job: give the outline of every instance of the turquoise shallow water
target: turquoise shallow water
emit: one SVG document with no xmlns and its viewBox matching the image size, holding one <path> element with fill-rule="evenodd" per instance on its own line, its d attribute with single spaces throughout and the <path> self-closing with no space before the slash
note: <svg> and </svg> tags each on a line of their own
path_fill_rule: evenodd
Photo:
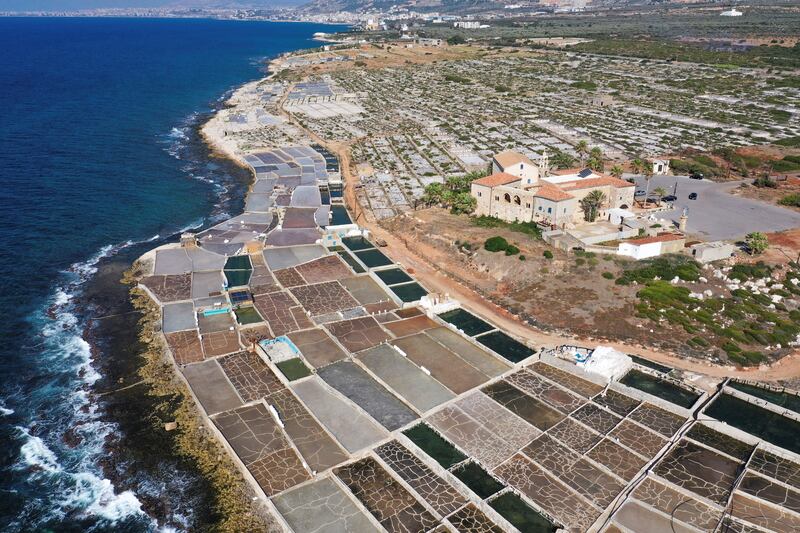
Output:
<svg viewBox="0 0 800 533">
<path fill-rule="evenodd" d="M 133 257 L 168 239 L 185 227 L 206 225 L 239 210 L 247 176 L 227 163 L 211 159 L 197 137 L 196 128 L 230 89 L 260 76 L 264 59 L 288 50 L 316 46 L 310 35 L 331 28 L 319 25 L 197 20 L 0 18 L 0 195 L 0 306 L 3 310 L 0 337 L 0 531 L 145 531 L 162 527 L 191 528 L 214 520 L 207 512 L 207 489 L 194 471 L 153 438 L 146 420 L 153 406 L 133 389 L 124 402 L 98 399 L 91 393 L 130 379 L 135 371 L 135 319 L 88 320 L 127 310 L 124 295 L 115 282 Z"/>
</svg>

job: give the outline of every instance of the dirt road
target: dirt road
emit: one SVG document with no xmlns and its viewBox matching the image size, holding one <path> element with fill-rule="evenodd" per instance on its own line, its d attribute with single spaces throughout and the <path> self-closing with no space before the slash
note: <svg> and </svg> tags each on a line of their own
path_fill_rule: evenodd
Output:
<svg viewBox="0 0 800 533">
<path fill-rule="evenodd" d="M 427 258 L 435 258 L 437 253 L 432 249 L 421 255 L 413 251 L 400 239 L 364 216 L 364 210 L 357 200 L 355 191 L 360 179 L 353 173 L 349 144 L 327 141 L 303 127 L 279 104 L 280 113 L 308 135 L 314 141 L 338 156 L 343 180 L 346 184 L 344 200 L 355 222 L 371 231 L 375 236 L 386 241 L 387 245 L 383 250 L 393 260 L 412 270 L 416 278 L 432 291 L 448 295 L 460 301 L 463 307 L 494 323 L 511 335 L 524 340 L 533 347 L 552 347 L 564 344 L 593 346 L 602 342 L 595 339 L 551 334 L 530 326 L 511 313 L 489 301 L 468 287 L 447 275 Z M 709 362 L 689 359 L 642 346 L 604 340 L 602 344 L 673 367 L 714 377 L 733 377 L 750 380 L 773 381 L 800 378 L 800 354 L 796 351 L 772 365 L 748 368 L 715 365 Z M 423 243 L 414 243 L 417 248 L 425 248 Z"/>
</svg>

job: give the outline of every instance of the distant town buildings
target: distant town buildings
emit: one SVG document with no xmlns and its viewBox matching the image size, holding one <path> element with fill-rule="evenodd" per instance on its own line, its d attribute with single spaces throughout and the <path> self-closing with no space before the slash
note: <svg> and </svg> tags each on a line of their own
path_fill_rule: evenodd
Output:
<svg viewBox="0 0 800 533">
<path fill-rule="evenodd" d="M 508 151 L 496 154 L 492 160 L 492 174 L 472 182 L 471 194 L 477 201 L 476 214 L 495 217 L 503 220 L 525 222 L 536 221 L 564 228 L 580 223 L 585 220 L 581 200 L 596 190 L 603 196 L 597 211 L 597 219 L 607 219 L 609 209 L 619 208 L 626 209 L 633 205 L 635 187 L 632 183 L 588 169 L 576 169 L 550 172 L 548 156 L 545 152 L 537 163 L 519 153 Z"/>
<path fill-rule="evenodd" d="M 738 17 L 743 15 L 743 12 L 740 11 L 735 8 L 731 8 L 730 10 L 727 10 L 720 13 L 720 16 L 729 17 Z"/>
<path fill-rule="evenodd" d="M 478 29 L 482 25 L 477 21 L 468 20 L 464 21 L 457 21 L 453 23 L 454 28 L 471 29 Z"/>
</svg>

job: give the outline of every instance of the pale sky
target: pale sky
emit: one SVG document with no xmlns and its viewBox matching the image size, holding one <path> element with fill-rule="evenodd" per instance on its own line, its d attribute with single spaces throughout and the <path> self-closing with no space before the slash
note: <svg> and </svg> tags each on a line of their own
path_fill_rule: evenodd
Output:
<svg viewBox="0 0 800 533">
<path fill-rule="evenodd" d="M 179 2 L 172 0 L 0 0 L 0 11 L 66 11 L 108 7 L 113 8 L 136 7 L 158 7 L 171 4 L 190 5 L 195 4 L 189 0 L 183 0 Z M 233 5 L 257 5 L 261 7 L 295 5 L 303 4 L 307 0 L 234 0 L 226 3 Z M 209 4 L 210 2 L 201 0 L 195 3 L 198 5 Z M 216 4 L 224 4 L 224 1 L 220 1 Z"/>
</svg>

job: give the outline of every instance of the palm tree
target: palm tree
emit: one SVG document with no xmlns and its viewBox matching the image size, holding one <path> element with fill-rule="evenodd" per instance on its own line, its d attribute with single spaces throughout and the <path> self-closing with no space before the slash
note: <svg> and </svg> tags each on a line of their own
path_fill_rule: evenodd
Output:
<svg viewBox="0 0 800 533">
<path fill-rule="evenodd" d="M 439 205 L 443 203 L 446 191 L 445 187 L 442 183 L 434 182 L 426 186 L 421 200 L 428 206 L 435 205 Z"/>
<path fill-rule="evenodd" d="M 593 222 L 596 220 L 599 210 L 606 198 L 604 193 L 599 190 L 594 190 L 579 201 L 584 214 L 584 219 L 588 222 Z"/>
<path fill-rule="evenodd" d="M 575 146 L 576 152 L 579 154 L 582 165 L 584 160 L 584 155 L 588 153 L 589 149 L 588 148 L 588 142 L 585 140 L 580 140 Z"/>
<path fill-rule="evenodd" d="M 614 177 L 621 179 L 621 178 L 623 174 L 623 168 L 619 165 L 614 165 L 610 170 L 610 174 Z"/>
<path fill-rule="evenodd" d="M 636 158 L 631 162 L 631 166 L 634 173 L 635 174 L 642 174 L 643 169 L 644 165 L 643 160 L 640 158 Z"/>
<path fill-rule="evenodd" d="M 653 192 L 658 198 L 658 204 L 660 207 L 663 196 L 666 196 L 667 192 L 665 188 L 661 187 L 657 187 Z"/>
<path fill-rule="evenodd" d="M 646 185 L 645 198 L 649 197 L 649 192 L 651 180 L 653 176 L 653 166 L 651 162 L 645 159 L 641 163 L 642 166 L 641 171 L 646 181 Z"/>
<path fill-rule="evenodd" d="M 550 163 L 554 165 L 559 169 L 563 169 L 571 167 L 575 163 L 575 158 L 569 154 L 562 151 L 558 151 L 550 157 Z"/>
<path fill-rule="evenodd" d="M 591 169 L 598 172 L 602 172 L 604 168 L 603 153 L 599 147 L 595 147 L 590 150 L 588 160 L 586 166 Z"/>
</svg>

